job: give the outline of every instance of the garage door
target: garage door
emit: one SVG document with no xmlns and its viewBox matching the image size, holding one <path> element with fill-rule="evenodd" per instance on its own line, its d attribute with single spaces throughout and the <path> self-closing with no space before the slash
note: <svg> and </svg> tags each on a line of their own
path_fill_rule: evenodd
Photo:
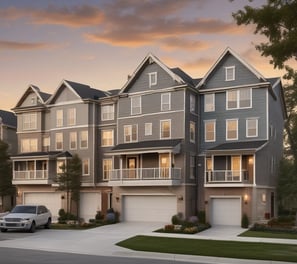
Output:
<svg viewBox="0 0 297 264">
<path fill-rule="evenodd" d="M 40 204 L 44 205 L 51 211 L 52 215 L 52 221 L 55 222 L 58 220 L 58 213 L 61 208 L 61 194 L 59 193 L 54 193 L 46 192 L 42 193 L 30 192 L 25 192 L 24 195 L 24 203 L 27 204 Z"/>
<path fill-rule="evenodd" d="M 177 203 L 176 196 L 156 196 L 154 195 L 140 196 L 124 196 L 123 203 L 123 208 L 122 212 L 124 221 L 128 221 L 157 222 L 171 222 L 171 217 L 177 213 Z"/>
<path fill-rule="evenodd" d="M 88 223 L 89 219 L 94 219 L 96 214 L 96 212 L 101 210 L 101 193 L 81 193 L 80 196 L 80 217 L 83 218 L 86 223 L 87 221 Z"/>
<path fill-rule="evenodd" d="M 211 224 L 214 225 L 232 225 L 236 226 L 241 225 L 241 202 L 240 198 L 212 198 L 211 205 Z"/>
</svg>

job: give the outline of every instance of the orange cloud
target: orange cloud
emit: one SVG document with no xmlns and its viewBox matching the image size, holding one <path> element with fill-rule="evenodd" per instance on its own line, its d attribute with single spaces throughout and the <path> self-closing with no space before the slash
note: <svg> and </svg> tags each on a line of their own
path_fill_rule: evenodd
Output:
<svg viewBox="0 0 297 264">
<path fill-rule="evenodd" d="M 0 50 L 8 50 L 6 49 L 15 50 L 28 50 L 45 49 L 54 47 L 54 45 L 52 45 L 45 43 L 36 43 L 22 42 L 10 41 L 0 40 Z"/>
<path fill-rule="evenodd" d="M 170 38 L 165 38 L 160 40 L 159 42 L 161 46 L 162 46 L 164 50 L 174 50 L 179 49 L 177 50 L 183 49 L 189 51 L 200 51 L 209 48 L 209 44 L 206 42 L 186 38 L 174 37 L 168 37 Z"/>
</svg>

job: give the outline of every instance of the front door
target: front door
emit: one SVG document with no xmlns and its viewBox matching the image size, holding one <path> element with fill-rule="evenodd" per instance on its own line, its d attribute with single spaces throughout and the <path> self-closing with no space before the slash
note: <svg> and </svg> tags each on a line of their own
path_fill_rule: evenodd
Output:
<svg viewBox="0 0 297 264">
<path fill-rule="evenodd" d="M 240 156 L 232 156 L 231 162 L 232 170 L 231 168 L 232 172 L 232 181 L 239 181 L 240 179 L 240 163 L 241 161 Z"/>
<path fill-rule="evenodd" d="M 130 157 L 127 159 L 128 171 L 128 178 L 136 178 L 137 174 L 136 172 L 137 166 L 137 161 L 136 157 Z"/>
<path fill-rule="evenodd" d="M 169 153 L 167 154 L 160 154 L 159 158 L 160 162 L 160 177 L 163 178 L 169 178 L 170 159 Z"/>
</svg>

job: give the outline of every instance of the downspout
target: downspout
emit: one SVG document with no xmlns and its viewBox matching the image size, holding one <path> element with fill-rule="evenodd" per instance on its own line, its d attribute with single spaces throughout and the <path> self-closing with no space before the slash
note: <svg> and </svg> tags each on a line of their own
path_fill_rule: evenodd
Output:
<svg viewBox="0 0 297 264">
<path fill-rule="evenodd" d="M 95 145 L 95 135 L 96 129 L 95 122 L 96 118 L 95 120 L 95 114 L 96 104 L 94 101 L 93 106 L 93 142 L 92 140 L 93 144 L 93 164 L 92 168 L 93 180 L 93 185 L 96 186 L 95 171 L 95 164 L 98 164 L 95 161 L 95 154 L 96 150 L 95 149 L 97 145 L 96 143 Z"/>
</svg>

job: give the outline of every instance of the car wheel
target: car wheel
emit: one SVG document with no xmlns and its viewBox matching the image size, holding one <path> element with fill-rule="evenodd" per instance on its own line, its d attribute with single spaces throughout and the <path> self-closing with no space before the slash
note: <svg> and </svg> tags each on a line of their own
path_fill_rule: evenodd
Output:
<svg viewBox="0 0 297 264">
<path fill-rule="evenodd" d="M 51 219 L 50 217 L 44 227 L 47 229 L 50 229 L 51 223 Z"/>
<path fill-rule="evenodd" d="M 1 228 L 1 232 L 7 232 L 7 229 L 3 228 Z"/>
<path fill-rule="evenodd" d="M 34 221 L 33 221 L 29 230 L 30 233 L 34 233 L 36 229 L 36 225 Z"/>
</svg>

